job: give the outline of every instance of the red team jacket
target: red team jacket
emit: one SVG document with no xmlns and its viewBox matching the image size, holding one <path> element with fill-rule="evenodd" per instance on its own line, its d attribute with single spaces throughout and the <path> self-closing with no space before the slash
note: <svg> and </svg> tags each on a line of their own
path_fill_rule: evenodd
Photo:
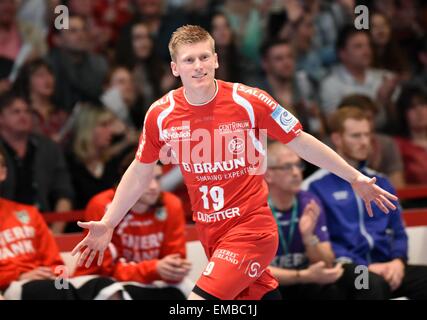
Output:
<svg viewBox="0 0 427 320">
<path fill-rule="evenodd" d="M 21 274 L 42 266 L 50 266 L 54 272 L 57 266 L 65 264 L 60 257 L 60 253 L 55 241 L 43 218 L 36 208 L 28 205 L 21 204 L 0 198 L 0 290 L 5 290 L 14 280 L 18 280 Z"/>
<path fill-rule="evenodd" d="M 162 193 L 163 207 L 140 214 L 130 211 L 115 229 L 109 248 L 105 252 L 103 261 L 100 267 L 96 264 L 96 258 L 89 269 L 84 266 L 77 268 L 75 275 L 96 274 L 113 277 L 119 281 L 134 281 L 148 284 L 156 280 L 162 280 L 156 270 L 157 261 L 170 254 L 179 253 L 184 259 L 186 254 L 185 247 L 185 221 L 181 201 L 175 196 L 169 193 Z M 115 190 L 111 189 L 99 194 L 92 198 L 85 211 L 85 221 L 99 221 L 103 216 L 107 207 L 111 202 L 114 196 Z"/>
</svg>

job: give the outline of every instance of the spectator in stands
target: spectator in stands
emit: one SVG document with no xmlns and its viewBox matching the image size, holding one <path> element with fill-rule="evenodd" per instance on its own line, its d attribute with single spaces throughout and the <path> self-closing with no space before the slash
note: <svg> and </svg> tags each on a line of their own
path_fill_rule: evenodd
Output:
<svg viewBox="0 0 427 320">
<path fill-rule="evenodd" d="M 14 89 L 22 94 L 26 99 L 30 106 L 33 113 L 33 131 L 46 136 L 58 143 L 62 141 L 61 130 L 68 117 L 67 113 L 57 105 L 53 98 L 56 81 L 52 70 L 48 63 L 41 59 L 36 59 L 25 65 L 20 71 L 17 79 L 14 85 Z"/>
<path fill-rule="evenodd" d="M 115 66 L 108 73 L 106 81 L 106 89 L 101 98 L 102 103 L 113 112 L 128 130 L 139 130 L 142 126 L 147 108 L 144 104 L 142 97 L 138 94 L 134 77 L 130 70 L 124 66 Z"/>
<path fill-rule="evenodd" d="M 295 52 L 290 44 L 284 40 L 269 40 L 263 44 L 261 51 L 262 61 L 262 67 L 265 73 L 265 77 L 257 86 L 271 94 L 279 103 L 287 108 L 300 119 L 305 129 L 313 134 L 321 135 L 323 131 L 322 121 L 319 114 L 312 85 L 305 72 L 296 72 L 295 63 Z"/>
<path fill-rule="evenodd" d="M 394 110 L 391 102 L 393 93 L 396 88 L 398 80 L 396 76 L 385 70 L 379 70 L 371 68 L 372 58 L 372 51 L 369 34 L 363 30 L 357 30 L 352 26 L 348 26 L 340 32 L 337 42 L 337 53 L 341 62 L 322 82 L 320 92 L 321 107 L 325 115 L 328 116 L 333 113 L 344 96 L 356 93 L 364 94 L 375 100 L 379 107 L 379 110 L 376 121 L 380 123 L 382 129 L 393 125 L 393 121 Z"/>
<path fill-rule="evenodd" d="M 12 70 L 13 64 L 13 60 L 6 58 L 0 56 L 0 94 L 2 94 L 7 91 L 10 90 L 11 86 L 11 82 L 9 78 L 9 76 Z"/>
<path fill-rule="evenodd" d="M 116 62 L 120 65 L 125 65 L 132 71 L 137 88 L 138 94 L 143 97 L 143 101 L 154 101 L 176 86 L 176 79 L 170 74 L 168 65 L 160 59 L 158 55 L 154 50 L 155 40 L 150 34 L 148 26 L 145 22 L 138 22 L 133 24 L 130 30 L 131 36 L 127 44 L 123 41 L 119 42 L 118 50 L 116 53 Z"/>
<path fill-rule="evenodd" d="M 264 27 L 267 17 L 261 10 L 258 10 L 256 2 L 252 0 L 247 1 L 243 0 L 226 0 L 222 9 L 222 10 L 229 20 L 231 28 L 234 32 L 235 38 L 239 51 L 244 57 L 248 59 L 248 63 L 252 64 L 254 69 L 259 62 L 259 50 L 263 40 L 264 40 Z"/>
<path fill-rule="evenodd" d="M 76 192 L 74 204 L 74 208 L 78 210 L 84 209 L 91 198 L 96 194 L 112 187 L 118 178 L 117 175 L 117 169 L 123 153 L 130 146 L 125 139 L 123 143 L 113 145 L 113 128 L 115 117 L 113 113 L 107 109 L 90 105 L 84 105 L 77 117 L 73 131 L 74 133 L 71 149 L 67 156 L 68 165 L 72 179 L 72 183 Z"/>
<path fill-rule="evenodd" d="M 55 90 L 55 94 L 60 104 L 66 111 L 71 112 L 77 102 L 86 101 L 96 102 L 102 92 L 102 88 L 108 68 L 106 61 L 103 57 L 90 52 L 88 42 L 88 27 L 82 17 L 75 15 L 70 15 L 69 20 L 69 29 L 63 29 L 59 31 L 59 35 L 57 39 L 57 47 L 51 50 L 48 57 L 57 80 Z"/>
<path fill-rule="evenodd" d="M 51 233 L 39 212 L 35 207 L 7 200 L 0 197 L 0 249 L 0 292 L 4 291 L 5 299 L 42 300 L 76 300 L 99 299 L 121 299 L 123 288 L 112 280 L 108 278 L 96 277 L 83 277 L 68 279 L 68 272 L 60 256 L 59 250 Z M 7 177 L 6 153 L 0 145 L 0 187 Z M 68 285 L 67 291 L 65 286 Z"/>
<path fill-rule="evenodd" d="M 216 71 L 217 78 L 225 81 L 234 82 L 242 82 L 245 77 L 244 70 L 244 63 L 243 58 L 239 52 L 236 44 L 234 35 L 226 15 L 220 12 L 217 12 L 212 16 L 209 28 L 213 38 L 215 41 L 215 49 L 218 56 L 219 67 Z"/>
<path fill-rule="evenodd" d="M 372 99 L 367 96 L 358 94 L 354 94 L 343 98 L 338 108 L 349 107 L 353 107 L 361 109 L 367 115 L 370 120 L 372 128 L 372 136 L 371 147 L 367 162 L 367 167 L 368 167 L 387 176 L 387 177 L 395 188 L 403 187 L 405 183 L 403 161 L 396 142 L 389 136 L 384 134 L 375 132 L 375 125 L 374 120 L 378 111 L 378 107 Z"/>
<path fill-rule="evenodd" d="M 427 88 L 415 85 L 407 85 L 402 90 L 397 102 L 397 107 L 399 119 L 398 135 L 395 139 L 399 147 L 403 159 L 405 171 L 405 179 L 408 184 L 427 184 L 427 94 Z"/>
<path fill-rule="evenodd" d="M 44 55 L 47 49 L 44 33 L 34 25 L 25 21 L 18 21 L 17 12 L 18 1 L 13 0 L 0 0 L 0 56 L 12 60 L 16 59 L 20 51 L 25 44 L 31 45 L 31 55 L 34 57 L 38 57 Z"/>
<path fill-rule="evenodd" d="M 345 287 L 341 288 L 337 281 L 343 274 L 342 266 L 338 264 L 333 268 L 334 255 L 329 239 L 324 212 L 318 198 L 309 192 L 300 191 L 302 180 L 303 163 L 296 153 L 283 144 L 273 142 L 268 146 L 267 169 L 265 177 L 269 187 L 269 204 L 279 227 L 279 248 L 270 268 L 273 274 L 279 281 L 282 298 L 286 299 L 346 299 Z"/>
<path fill-rule="evenodd" d="M 118 55 L 126 58 L 127 54 L 130 50 L 131 46 L 129 45 L 132 41 L 132 30 L 134 25 L 142 22 L 146 24 L 150 36 L 153 40 L 153 47 L 154 55 L 160 58 L 165 63 L 169 63 L 170 59 L 168 49 L 169 37 L 175 29 L 187 22 L 185 13 L 181 10 L 176 9 L 169 12 L 167 9 L 167 1 L 163 0 L 132 0 L 134 16 L 128 24 L 123 27 L 118 40 L 117 47 L 119 51 Z"/>
<path fill-rule="evenodd" d="M 81 266 L 76 271 L 75 275 L 94 274 L 113 277 L 122 283 L 133 299 L 151 300 L 164 299 L 185 299 L 192 289 L 193 285 L 186 277 L 191 267 L 190 262 L 186 260 L 185 221 L 181 201 L 172 194 L 160 191 L 159 180 L 162 173 L 161 165 L 157 165 L 154 171 L 154 176 L 148 189 L 142 195 L 115 230 L 109 248 L 106 252 L 101 267 L 94 263 L 90 266 Z M 96 195 L 90 201 L 85 212 L 85 221 L 97 221 L 102 218 L 115 193 L 115 189 L 110 189 Z M 124 162 L 131 163 L 133 156 L 133 152 Z M 120 170 L 124 172 L 128 165 L 123 165 Z"/>
<path fill-rule="evenodd" d="M 8 166 L 8 177 L 4 183 L 4 197 L 18 202 L 36 206 L 41 212 L 52 211 L 69 211 L 72 207 L 73 191 L 68 171 L 60 148 L 48 138 L 32 133 L 32 119 L 30 109 L 24 98 L 14 92 L 7 92 L 0 97 L 0 143 L 6 150 L 6 159 Z"/>
<path fill-rule="evenodd" d="M 413 266 L 408 264 L 408 242 L 399 207 L 387 215 L 381 214 L 378 205 L 373 206 L 373 217 L 365 218 L 366 210 L 360 198 L 353 193 L 350 185 L 346 184 L 344 180 L 323 169 L 315 173 L 304 182 L 303 186 L 309 191 L 313 193 L 320 199 L 325 210 L 330 237 L 337 261 L 344 263 L 344 267 L 354 267 L 354 264 L 367 266 L 369 270 L 369 291 L 375 292 L 376 296 L 385 299 L 404 296 L 410 299 L 427 299 L 427 266 Z M 341 108 L 331 118 L 332 141 L 336 147 L 337 152 L 349 163 L 371 177 L 375 177 L 378 185 L 391 193 L 395 193 L 388 179 L 365 166 L 369 151 L 371 138 L 371 127 L 369 119 L 364 112 L 355 108 Z"/>
<path fill-rule="evenodd" d="M 407 80 L 409 76 L 409 63 L 407 59 L 405 51 L 400 48 L 396 42 L 396 40 L 393 36 L 392 27 L 390 22 L 385 15 L 378 12 L 375 12 L 370 15 L 370 31 L 373 48 L 373 60 L 372 67 L 378 69 L 385 69 L 393 72 L 397 74 L 402 78 Z"/>
<path fill-rule="evenodd" d="M 416 69 L 415 74 L 412 80 L 410 81 L 417 85 L 427 87 L 427 35 L 425 35 L 419 42 L 419 47 L 417 48 L 416 57 Z"/>
</svg>

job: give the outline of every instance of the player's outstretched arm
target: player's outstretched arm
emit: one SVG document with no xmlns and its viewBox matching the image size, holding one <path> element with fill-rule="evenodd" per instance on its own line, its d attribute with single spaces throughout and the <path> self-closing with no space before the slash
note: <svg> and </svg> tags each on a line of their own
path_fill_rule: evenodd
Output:
<svg viewBox="0 0 427 320">
<path fill-rule="evenodd" d="M 85 266 L 89 267 L 98 252 L 98 265 L 101 265 L 103 258 L 103 254 L 111 240 L 114 229 L 138 199 L 144 190 L 149 184 L 152 178 L 153 172 L 156 162 L 149 164 L 145 164 L 134 160 L 123 176 L 118 186 L 113 200 L 101 221 L 78 222 L 78 225 L 83 228 L 88 229 L 88 233 L 84 239 L 72 250 L 72 255 L 82 252 L 78 261 L 79 266 L 83 265 L 84 261 L 87 259 Z"/>
<path fill-rule="evenodd" d="M 373 216 L 371 205 L 371 201 L 375 202 L 383 212 L 388 213 L 390 209 L 396 209 L 394 204 L 389 200 L 397 201 L 397 197 L 379 187 L 375 183 L 377 178 L 370 178 L 364 175 L 350 165 L 333 150 L 309 134 L 302 131 L 300 135 L 287 144 L 292 149 L 302 158 L 341 177 L 350 183 L 355 191 L 364 201 L 369 215 Z"/>
</svg>

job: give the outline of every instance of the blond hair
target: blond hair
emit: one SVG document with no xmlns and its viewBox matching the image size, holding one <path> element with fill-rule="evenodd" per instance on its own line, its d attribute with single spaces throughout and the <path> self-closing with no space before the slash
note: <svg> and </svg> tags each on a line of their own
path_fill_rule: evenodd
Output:
<svg viewBox="0 0 427 320">
<path fill-rule="evenodd" d="M 168 45 L 169 51 L 172 61 L 175 61 L 178 48 L 182 45 L 194 44 L 207 41 L 211 43 L 212 48 L 212 52 L 215 52 L 215 44 L 214 40 L 210 34 L 203 28 L 199 26 L 195 25 L 186 25 L 178 28 L 172 35 Z"/>
<path fill-rule="evenodd" d="M 77 117 L 74 128 L 73 151 L 74 155 L 81 161 L 84 163 L 89 160 L 95 155 L 95 151 L 93 147 L 93 136 L 95 127 L 103 121 L 111 121 L 115 119 L 114 114 L 110 110 L 103 108 L 94 106 L 86 103 L 82 108 Z M 109 155 L 107 149 L 101 157 L 104 161 L 108 161 Z"/>
</svg>

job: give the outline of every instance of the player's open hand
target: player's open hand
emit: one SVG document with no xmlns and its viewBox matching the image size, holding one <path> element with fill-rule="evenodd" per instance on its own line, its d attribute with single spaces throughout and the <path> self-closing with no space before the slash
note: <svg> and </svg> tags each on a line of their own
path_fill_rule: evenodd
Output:
<svg viewBox="0 0 427 320">
<path fill-rule="evenodd" d="M 88 233 L 84 239 L 73 249 L 72 254 L 73 256 L 79 252 L 81 253 L 78 262 L 78 266 L 82 266 L 85 260 L 87 259 L 85 267 L 88 268 L 98 253 L 98 259 L 97 263 L 99 267 L 102 262 L 105 250 L 109 244 L 111 240 L 113 234 L 114 228 L 109 227 L 102 221 L 92 221 L 88 222 L 77 222 L 80 227 L 88 230 Z"/>
<path fill-rule="evenodd" d="M 394 195 L 384 190 L 375 184 L 376 178 L 370 178 L 363 175 L 359 175 L 351 185 L 358 196 L 360 196 L 364 202 L 368 212 L 369 216 L 372 217 L 373 215 L 371 204 L 372 200 L 383 212 L 388 213 L 390 209 L 395 210 L 396 206 L 389 200 L 397 201 L 398 198 Z"/>
</svg>

